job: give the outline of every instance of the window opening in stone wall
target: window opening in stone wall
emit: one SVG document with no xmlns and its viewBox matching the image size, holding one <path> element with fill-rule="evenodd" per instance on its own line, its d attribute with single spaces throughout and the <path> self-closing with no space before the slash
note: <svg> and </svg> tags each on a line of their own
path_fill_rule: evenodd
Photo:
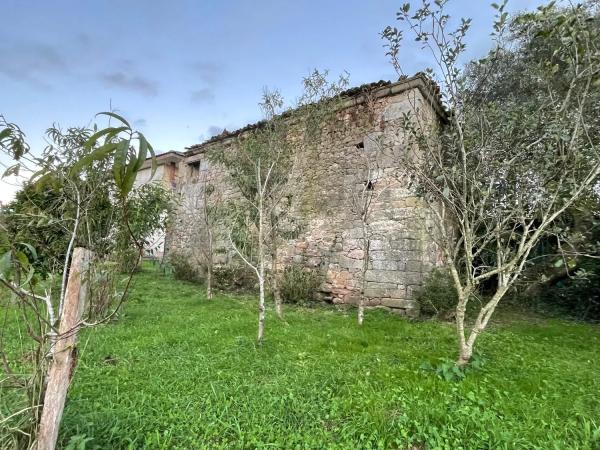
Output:
<svg viewBox="0 0 600 450">
<path fill-rule="evenodd" d="M 200 161 L 196 161 L 189 164 L 188 163 L 189 171 L 189 177 L 192 182 L 197 182 L 199 178 L 200 170 Z"/>
</svg>

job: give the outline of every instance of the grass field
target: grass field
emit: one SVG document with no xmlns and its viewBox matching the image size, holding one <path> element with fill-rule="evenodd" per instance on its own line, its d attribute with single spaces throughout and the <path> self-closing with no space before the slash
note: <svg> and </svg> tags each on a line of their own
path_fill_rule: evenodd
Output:
<svg viewBox="0 0 600 450">
<path fill-rule="evenodd" d="M 600 327 L 552 320 L 525 320 L 496 324 L 480 341 L 481 365 L 460 381 L 448 381 L 421 366 L 428 362 L 434 367 L 455 356 L 455 340 L 452 325 L 429 322 L 411 322 L 383 312 L 368 312 L 363 329 L 357 327 L 354 312 L 321 307 L 311 309 L 287 308 L 285 322 L 278 321 L 272 313 L 267 316 L 266 342 L 260 349 L 255 345 L 256 303 L 251 297 L 220 296 L 208 302 L 199 286 L 178 282 L 147 269 L 137 276 L 131 298 L 118 322 L 83 332 L 80 341 L 80 360 L 68 398 L 61 431 L 61 447 L 86 441 L 85 449 L 149 448 L 153 449 L 240 448 L 322 449 L 421 448 L 467 449 L 562 448 L 600 449 Z"/>
</svg>

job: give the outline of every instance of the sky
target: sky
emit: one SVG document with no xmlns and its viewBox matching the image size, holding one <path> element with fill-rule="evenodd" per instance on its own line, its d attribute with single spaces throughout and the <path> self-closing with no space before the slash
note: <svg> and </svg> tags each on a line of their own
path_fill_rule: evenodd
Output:
<svg viewBox="0 0 600 450">
<path fill-rule="evenodd" d="M 314 69 L 328 70 L 333 78 L 347 70 L 353 86 L 382 79 L 394 81 L 397 77 L 385 53 L 380 33 L 388 25 L 399 26 L 394 17 L 403 2 L 391 0 L 143 0 L 0 0 L 2 23 L 0 30 L 0 114 L 23 129 L 33 150 L 40 151 L 45 144 L 44 131 L 54 123 L 67 127 L 93 124 L 95 113 L 111 109 L 125 116 L 135 128 L 143 132 L 158 152 L 184 149 L 226 129 L 231 131 L 260 119 L 259 102 L 264 88 L 278 89 L 291 104 L 301 94 L 301 79 Z M 448 10 L 454 18 L 471 17 L 474 24 L 467 38 L 467 59 L 484 55 L 491 45 L 490 32 L 494 12 L 488 0 L 450 0 Z M 412 74 L 429 66 L 428 53 L 408 41 L 400 56 L 406 73 Z M 0 201 L 7 202 L 18 188 L 19 180 L 11 178 L 0 181 Z M 541 0 L 511 0 L 509 11 L 535 8 Z M 0 173 L 10 162 L 6 156 L 0 156 Z"/>
</svg>

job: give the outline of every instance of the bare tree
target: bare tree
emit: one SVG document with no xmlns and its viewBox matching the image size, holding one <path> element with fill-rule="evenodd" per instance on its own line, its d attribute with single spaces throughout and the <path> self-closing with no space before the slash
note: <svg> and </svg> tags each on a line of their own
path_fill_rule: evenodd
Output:
<svg viewBox="0 0 600 450">
<path fill-rule="evenodd" d="M 219 236 L 221 207 L 223 198 L 221 193 L 211 182 L 209 170 L 201 170 L 199 174 L 198 179 L 184 187 L 185 191 L 179 209 L 179 213 L 184 224 L 174 230 L 174 236 L 178 235 L 178 228 L 183 233 L 187 233 L 190 242 L 194 242 L 195 245 L 181 250 L 191 258 L 195 265 L 203 271 L 207 299 L 213 299 L 213 278 L 215 261 L 216 243 Z"/>
<path fill-rule="evenodd" d="M 261 105 L 265 120 L 264 124 L 249 135 L 241 137 L 233 148 L 217 152 L 213 157 L 228 169 L 241 195 L 241 199 L 233 209 L 238 216 L 232 223 L 240 225 L 240 217 L 246 221 L 245 229 L 229 230 L 229 240 L 233 248 L 240 257 L 256 274 L 259 286 L 259 313 L 257 341 L 263 343 L 265 320 L 265 299 L 267 276 L 267 271 L 274 264 L 276 229 L 277 222 L 272 219 L 277 213 L 277 209 L 282 207 L 282 201 L 288 192 L 288 185 L 293 164 L 293 153 L 289 144 L 286 140 L 288 125 L 282 116 L 283 99 L 278 92 L 265 91 Z M 234 234 L 238 237 L 244 235 L 247 243 L 252 241 L 255 245 L 240 245 L 240 239 L 235 239 Z M 256 237 L 248 239 L 254 231 Z"/>
</svg>

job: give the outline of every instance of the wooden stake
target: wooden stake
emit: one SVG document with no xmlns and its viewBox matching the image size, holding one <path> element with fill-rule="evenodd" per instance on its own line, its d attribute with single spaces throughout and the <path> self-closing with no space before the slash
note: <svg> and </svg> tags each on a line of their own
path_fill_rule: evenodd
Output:
<svg viewBox="0 0 600 450">
<path fill-rule="evenodd" d="M 79 247 L 74 249 L 66 291 L 61 320 L 59 326 L 59 335 L 54 347 L 53 359 L 49 371 L 48 380 L 38 435 L 37 450 L 55 450 L 58 434 L 66 397 L 72 374 L 76 364 L 76 356 L 75 349 L 78 331 L 75 327 L 80 322 L 86 304 L 87 290 L 87 280 L 83 276 L 86 272 L 93 255 L 91 251 Z"/>
</svg>

